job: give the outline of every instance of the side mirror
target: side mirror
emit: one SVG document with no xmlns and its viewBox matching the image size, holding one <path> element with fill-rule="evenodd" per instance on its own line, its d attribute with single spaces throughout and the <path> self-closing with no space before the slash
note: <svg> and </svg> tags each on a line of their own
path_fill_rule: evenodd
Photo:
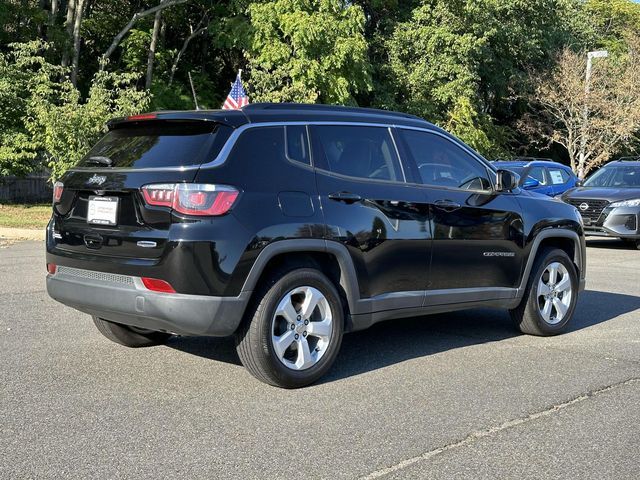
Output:
<svg viewBox="0 0 640 480">
<path fill-rule="evenodd" d="M 583 186 L 584 182 L 584 180 L 582 180 L 578 179 L 575 184 L 576 187 L 580 187 Z"/>
<path fill-rule="evenodd" d="M 537 187 L 540 186 L 540 182 L 536 179 L 529 176 L 528 176 L 524 182 L 522 186 L 525 189 L 532 189 Z"/>
<path fill-rule="evenodd" d="M 497 171 L 496 184 L 496 190 L 499 192 L 508 192 L 512 191 L 517 188 L 520 182 L 520 176 L 514 172 L 507 170 L 501 169 Z"/>
</svg>

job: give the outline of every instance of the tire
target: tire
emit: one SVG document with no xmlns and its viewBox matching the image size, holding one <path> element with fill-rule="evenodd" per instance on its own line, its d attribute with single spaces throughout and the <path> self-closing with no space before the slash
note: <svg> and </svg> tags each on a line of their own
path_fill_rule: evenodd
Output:
<svg viewBox="0 0 640 480">
<path fill-rule="evenodd" d="M 300 268 L 276 272 L 260 285 L 240 327 L 235 337 L 237 351 L 242 363 L 253 376 L 268 384 L 284 388 L 297 388 L 313 383 L 325 374 L 333 364 L 340 348 L 344 329 L 344 309 L 337 289 L 325 275 L 313 268 Z M 307 299 L 317 301 L 317 307 L 306 306 Z"/>
<path fill-rule="evenodd" d="M 121 345 L 133 348 L 153 346 L 164 344 L 172 335 L 168 333 L 132 327 L 125 325 L 113 322 L 94 316 L 93 319 L 95 325 L 102 335 L 112 341 Z"/>
<path fill-rule="evenodd" d="M 576 268 L 565 252 L 559 249 L 544 248 L 538 254 L 532 268 L 529 280 L 520 305 L 509 312 L 512 318 L 521 331 L 526 334 L 542 336 L 550 336 L 559 334 L 565 331 L 574 313 L 577 300 L 579 282 Z M 545 292 L 548 287 L 546 283 L 553 284 L 550 274 L 554 267 L 557 269 L 555 287 Z M 567 286 L 568 290 L 562 290 L 562 286 Z M 547 312 L 548 304 L 552 307 Z"/>
<path fill-rule="evenodd" d="M 640 249 L 640 240 L 637 240 L 636 243 L 636 247 L 639 251 Z"/>
</svg>

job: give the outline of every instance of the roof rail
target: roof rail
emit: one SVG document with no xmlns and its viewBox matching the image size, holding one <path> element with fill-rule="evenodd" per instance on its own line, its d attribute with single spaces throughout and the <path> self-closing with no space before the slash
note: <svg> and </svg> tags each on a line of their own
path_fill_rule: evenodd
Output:
<svg viewBox="0 0 640 480">
<path fill-rule="evenodd" d="M 512 160 L 517 161 L 525 161 L 529 162 L 538 161 L 543 161 L 547 162 L 560 163 L 550 158 L 542 157 L 526 157 L 522 156 L 524 157 L 516 157 Z"/>
<path fill-rule="evenodd" d="M 616 162 L 629 161 L 640 161 L 640 156 L 627 156 L 623 157 L 621 157 L 615 161 L 618 161 Z"/>
<path fill-rule="evenodd" d="M 242 110 L 298 110 L 321 111 L 336 111 L 340 112 L 361 114 L 366 113 L 385 116 L 392 116 L 419 120 L 423 121 L 425 120 L 417 116 L 405 113 L 372 108 L 352 107 L 336 105 L 314 104 L 290 103 L 253 103 L 242 108 Z"/>
</svg>

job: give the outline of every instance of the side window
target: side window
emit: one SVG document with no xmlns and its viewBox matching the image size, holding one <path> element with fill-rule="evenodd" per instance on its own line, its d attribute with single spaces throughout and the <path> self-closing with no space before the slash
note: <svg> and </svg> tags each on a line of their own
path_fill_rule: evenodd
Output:
<svg viewBox="0 0 640 480">
<path fill-rule="evenodd" d="M 309 165 L 311 165 L 311 161 L 309 151 L 307 137 L 306 126 L 300 125 L 292 125 L 290 126 L 285 126 L 286 146 L 286 155 L 289 160 L 295 161 Z"/>
<path fill-rule="evenodd" d="M 448 187 L 475 190 L 485 190 L 491 187 L 486 168 L 477 160 L 460 147 L 451 141 L 437 134 L 420 131 L 404 129 L 397 129 L 398 133 L 415 164 L 421 181 L 425 185 Z"/>
<path fill-rule="evenodd" d="M 545 168 L 537 166 L 539 167 L 533 167 L 529 170 L 528 175 L 529 177 L 533 178 L 538 181 L 541 185 L 547 185 L 547 183 L 544 169 Z"/>
<path fill-rule="evenodd" d="M 550 168 L 548 171 L 551 183 L 554 185 L 558 185 L 566 183 L 569 179 L 568 173 L 562 169 Z"/>
<path fill-rule="evenodd" d="M 237 140 L 230 154 L 229 159 L 234 162 L 241 161 L 242 165 L 249 161 L 256 162 L 260 162 L 267 165 L 273 165 L 285 161 L 285 138 L 283 126 L 270 126 L 268 127 L 253 127 L 243 132 Z"/>
<path fill-rule="evenodd" d="M 312 127 L 314 146 L 314 151 L 318 150 L 317 166 L 335 173 L 353 177 L 378 180 L 403 181 L 399 163 L 391 137 L 387 128 L 381 127 L 347 126 L 322 125 Z"/>
</svg>

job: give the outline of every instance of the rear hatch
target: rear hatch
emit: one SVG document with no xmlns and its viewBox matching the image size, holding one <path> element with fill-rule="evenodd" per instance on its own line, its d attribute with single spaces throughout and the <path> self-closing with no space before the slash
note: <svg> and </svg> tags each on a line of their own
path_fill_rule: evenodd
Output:
<svg viewBox="0 0 640 480">
<path fill-rule="evenodd" d="M 149 259 L 161 257 L 166 246 L 171 224 L 181 220 L 173 215 L 170 208 L 147 205 L 140 188 L 152 184 L 173 184 L 193 181 L 201 164 L 209 162 L 215 158 L 230 135 L 231 127 L 211 121 L 199 120 L 164 120 L 151 116 L 140 116 L 130 121 L 122 121 L 111 125 L 109 131 L 78 164 L 60 179 L 61 197 L 54 204 L 53 240 L 57 248 L 70 252 L 117 257 Z"/>
</svg>

